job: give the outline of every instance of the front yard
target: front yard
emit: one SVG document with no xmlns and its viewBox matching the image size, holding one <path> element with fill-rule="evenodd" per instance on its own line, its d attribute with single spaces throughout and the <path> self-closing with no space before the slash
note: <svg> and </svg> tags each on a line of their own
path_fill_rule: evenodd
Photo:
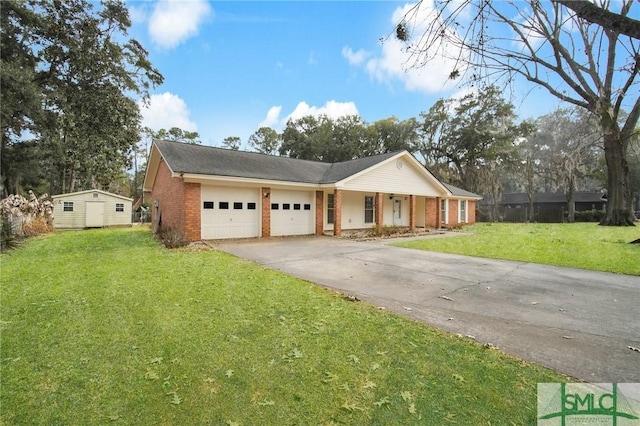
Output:
<svg viewBox="0 0 640 426">
<path fill-rule="evenodd" d="M 462 232 L 471 234 L 453 238 L 430 238 L 394 244 L 403 247 L 474 256 L 537 263 L 634 275 L 640 275 L 640 244 L 628 244 L 634 240 L 640 238 L 640 226 L 632 227 L 604 227 L 593 223 L 549 224 L 476 223 L 475 225 L 463 228 Z"/>
<path fill-rule="evenodd" d="M 193 425 L 370 424 L 530 424 L 536 421 L 536 383 L 567 381 L 566 377 L 455 336 L 442 333 L 424 325 L 360 303 L 345 300 L 338 294 L 216 251 L 166 250 L 154 241 L 145 228 L 58 233 L 30 240 L 17 250 L 2 255 L 1 296 L 1 424 L 60 424 Z"/>
</svg>

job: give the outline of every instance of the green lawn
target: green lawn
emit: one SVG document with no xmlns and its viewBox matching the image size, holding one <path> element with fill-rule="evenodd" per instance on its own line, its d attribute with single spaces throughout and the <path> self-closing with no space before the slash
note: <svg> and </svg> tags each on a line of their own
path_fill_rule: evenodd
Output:
<svg viewBox="0 0 640 426">
<path fill-rule="evenodd" d="M 159 425 L 319 425 L 532 424 L 536 420 L 536 383 L 567 381 L 566 377 L 477 344 L 367 305 L 343 300 L 338 294 L 217 251 L 168 250 L 158 245 L 144 228 L 59 233 L 30 240 L 17 250 L 1 256 L 1 424 L 94 425 L 102 424 Z"/>
<path fill-rule="evenodd" d="M 458 237 L 444 238 L 430 238 L 394 244 L 403 247 L 481 257 L 512 260 L 635 275 L 640 275 L 640 244 L 627 244 L 631 241 L 640 238 L 640 227 L 605 227 L 592 223 L 556 224 L 527 224 L 479 223 L 463 229 L 464 233 Z M 465 235 L 468 231 L 473 235 Z"/>
</svg>

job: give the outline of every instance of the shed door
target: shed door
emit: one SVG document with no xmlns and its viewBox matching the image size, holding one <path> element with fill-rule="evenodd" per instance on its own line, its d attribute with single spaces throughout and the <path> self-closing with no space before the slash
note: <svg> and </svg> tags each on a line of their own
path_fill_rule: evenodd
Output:
<svg viewBox="0 0 640 426">
<path fill-rule="evenodd" d="M 103 227 L 104 223 L 104 202 L 86 202 L 85 207 L 85 227 Z"/>
</svg>

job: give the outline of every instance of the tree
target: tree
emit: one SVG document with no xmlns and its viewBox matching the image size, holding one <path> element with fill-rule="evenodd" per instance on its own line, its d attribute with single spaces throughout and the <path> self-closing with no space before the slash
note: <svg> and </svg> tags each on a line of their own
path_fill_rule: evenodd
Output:
<svg viewBox="0 0 640 426">
<path fill-rule="evenodd" d="M 225 148 L 233 150 L 239 150 L 241 144 L 241 140 L 240 137 L 235 136 L 231 136 L 223 139 L 222 144 Z"/>
<path fill-rule="evenodd" d="M 119 0 L 106 0 L 99 4 L 83 0 L 32 0 L 27 3 L 9 2 L 1 7 L 3 23 L 8 22 L 13 38 L 6 36 L 3 24 L 3 53 L 5 45 L 12 46 L 12 51 L 21 53 L 3 56 L 3 69 L 21 69 L 20 79 L 27 85 L 20 92 L 10 79 L 6 98 L 10 100 L 23 97 L 24 104 L 31 106 L 21 112 L 13 102 L 6 116 L 3 104 L 3 148 L 7 145 L 5 128 L 12 128 L 15 135 L 17 126 L 31 131 L 39 159 L 39 168 L 51 187 L 51 193 L 67 192 L 83 188 L 106 187 L 130 166 L 132 151 L 140 135 L 138 106 L 132 96 L 147 97 L 150 88 L 162 82 L 162 76 L 149 62 L 146 51 L 136 40 L 128 38 L 127 31 L 131 24 L 126 6 Z M 10 142 L 13 148 L 24 142 L 14 137 Z M 3 167 L 3 180 L 9 182 L 17 176 L 6 175 Z M 27 163 L 21 163 L 16 169 L 24 168 Z"/>
<path fill-rule="evenodd" d="M 452 78 L 463 77 L 472 84 L 503 78 L 508 82 L 519 76 L 546 90 L 560 100 L 585 109 L 597 117 L 603 138 L 608 177 L 608 209 L 602 225 L 633 225 L 627 149 L 640 115 L 640 92 L 637 88 L 640 69 L 640 41 L 633 30 L 638 28 L 638 21 L 630 18 L 630 11 L 636 2 L 632 0 L 613 2 L 598 0 L 589 7 L 582 1 L 577 2 L 561 1 L 542 2 L 537 0 L 492 2 L 481 0 L 464 0 L 460 2 L 419 2 L 396 27 L 396 37 L 407 42 L 407 47 L 414 55 L 414 66 L 419 66 L 449 52 L 456 65 L 450 74 Z M 418 42 L 411 43 L 412 24 L 422 25 Z M 621 125 L 622 110 L 627 108 L 628 114 Z M 430 13 L 426 21 L 420 13 L 425 10 Z"/>
<path fill-rule="evenodd" d="M 378 120 L 367 127 L 371 136 L 371 141 L 363 156 L 406 150 L 412 153 L 416 151 L 418 140 L 418 128 L 421 126 L 417 119 L 413 117 L 405 120 L 400 120 L 394 117 Z"/>
<path fill-rule="evenodd" d="M 256 150 L 257 152 L 270 155 L 277 155 L 282 141 L 282 135 L 270 127 L 260 127 L 255 133 L 250 136 L 248 140 L 249 146 Z"/>
</svg>

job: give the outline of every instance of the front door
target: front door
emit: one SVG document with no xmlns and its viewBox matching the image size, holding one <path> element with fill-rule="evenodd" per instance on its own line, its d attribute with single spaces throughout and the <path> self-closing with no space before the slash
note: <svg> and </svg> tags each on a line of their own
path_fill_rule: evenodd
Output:
<svg viewBox="0 0 640 426">
<path fill-rule="evenodd" d="M 86 202 L 85 225 L 87 227 L 103 227 L 104 223 L 104 202 Z"/>
<path fill-rule="evenodd" d="M 402 198 L 400 197 L 394 197 L 393 202 L 393 225 L 396 226 L 401 226 L 402 224 Z"/>
</svg>

